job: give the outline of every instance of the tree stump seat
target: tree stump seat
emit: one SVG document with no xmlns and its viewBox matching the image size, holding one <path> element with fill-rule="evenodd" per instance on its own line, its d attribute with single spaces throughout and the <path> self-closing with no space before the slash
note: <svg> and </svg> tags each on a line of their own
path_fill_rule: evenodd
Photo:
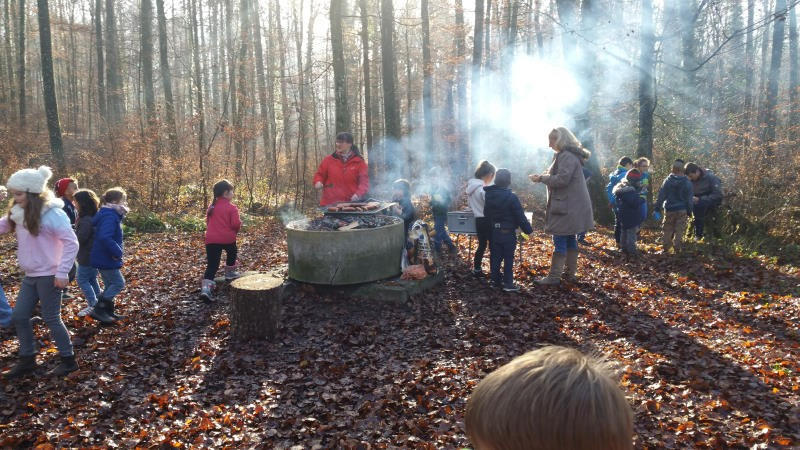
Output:
<svg viewBox="0 0 800 450">
<path fill-rule="evenodd" d="M 231 327 L 231 334 L 237 339 L 267 338 L 271 340 L 275 337 L 281 312 L 284 280 L 273 275 L 260 273 L 241 277 L 233 281 L 230 286 L 230 305 L 229 316 Z"/>
</svg>

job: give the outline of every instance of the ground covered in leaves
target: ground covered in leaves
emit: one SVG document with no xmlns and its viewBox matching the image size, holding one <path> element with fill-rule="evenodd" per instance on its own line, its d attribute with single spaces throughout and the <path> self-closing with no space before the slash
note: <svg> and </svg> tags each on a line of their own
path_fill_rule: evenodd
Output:
<svg viewBox="0 0 800 450">
<path fill-rule="evenodd" d="M 72 333 L 81 370 L 61 380 L 44 375 L 56 363 L 57 353 L 43 324 L 35 329 L 42 346 L 38 376 L 2 385 L 0 393 L 0 446 L 165 446 L 302 447 L 469 447 L 463 428 L 464 405 L 473 386 L 487 373 L 521 353 L 544 344 L 558 344 L 606 354 L 619 364 L 621 384 L 635 412 L 635 445 L 641 448 L 800 446 L 799 270 L 765 257 L 739 255 L 696 242 L 685 257 L 658 255 L 652 234 L 645 235 L 645 258 L 629 264 L 612 250 L 607 234 L 591 233 L 580 261 L 580 281 L 549 289 L 533 287 L 533 278 L 546 272 L 552 247 L 546 235 L 536 234 L 524 245 L 517 273 L 524 290 L 516 295 L 499 292 L 467 274 L 467 240 L 461 238 L 459 255 L 446 262 L 447 278 L 441 286 L 414 299 L 407 309 L 376 304 L 308 288 L 297 289 L 285 305 L 278 338 L 274 343 L 231 341 L 224 288 L 216 305 L 198 302 L 198 284 L 205 264 L 202 233 L 136 235 L 127 240 L 125 274 L 129 285 L 119 299 L 125 319 L 118 327 L 100 328 L 92 319 L 75 316 L 84 305 L 80 296 L 64 305 L 64 320 Z M 269 221 L 251 226 L 239 237 L 244 268 L 285 274 L 286 254 L 282 226 Z M 12 301 L 21 280 L 15 267 L 14 238 L 0 240 L 0 272 Z M 14 362 L 17 345 L 12 333 L 4 331 L 0 340 L 0 366 L 7 368 Z"/>
</svg>

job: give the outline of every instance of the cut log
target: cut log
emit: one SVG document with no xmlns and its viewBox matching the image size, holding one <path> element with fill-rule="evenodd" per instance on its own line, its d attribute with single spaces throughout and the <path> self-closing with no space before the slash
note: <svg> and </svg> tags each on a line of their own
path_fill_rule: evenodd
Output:
<svg viewBox="0 0 800 450">
<path fill-rule="evenodd" d="M 280 316 L 283 291 L 283 279 L 267 274 L 254 274 L 237 279 L 231 283 L 230 306 L 229 316 L 231 327 L 231 334 L 237 339 L 267 338 L 271 340 L 275 337 Z"/>
</svg>

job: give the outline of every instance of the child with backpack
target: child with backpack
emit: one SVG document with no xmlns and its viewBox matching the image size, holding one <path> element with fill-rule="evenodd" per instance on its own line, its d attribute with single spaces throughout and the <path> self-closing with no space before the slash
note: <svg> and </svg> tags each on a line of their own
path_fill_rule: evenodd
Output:
<svg viewBox="0 0 800 450">
<path fill-rule="evenodd" d="M 237 251 L 236 238 L 242 224 L 238 209 L 231 201 L 234 194 L 234 185 L 223 179 L 214 184 L 213 189 L 214 199 L 208 209 L 206 217 L 207 229 L 205 238 L 207 259 L 207 266 L 201 286 L 201 298 L 208 303 L 214 301 L 211 291 L 215 284 L 214 279 L 216 273 L 219 269 L 222 251 L 226 251 L 226 265 L 224 269 L 226 280 L 232 280 L 237 278 L 241 275 L 236 271 L 237 261 Z"/>
<path fill-rule="evenodd" d="M 620 225 L 619 218 L 616 213 L 615 197 L 613 193 L 613 190 L 625 176 L 629 170 L 633 168 L 633 160 L 629 157 L 625 156 L 619 160 L 617 169 L 609 175 L 609 182 L 606 187 L 607 196 L 612 209 L 615 213 L 615 219 L 614 236 L 617 247 L 620 247 L 621 231 L 622 229 Z"/>
<path fill-rule="evenodd" d="M 693 210 L 693 187 L 687 176 L 684 175 L 684 160 L 676 159 L 673 164 L 671 173 L 663 182 L 656 201 L 654 216 L 663 209 L 665 210 L 662 227 L 663 235 L 663 250 L 666 254 L 672 247 L 677 254 L 681 251 L 688 218 Z"/>
<path fill-rule="evenodd" d="M 494 185 L 485 187 L 485 197 L 484 214 L 489 219 L 492 229 L 490 261 L 491 271 L 491 279 L 494 286 L 501 288 L 507 292 L 517 292 L 521 289 L 513 283 L 513 263 L 516 246 L 516 229 L 520 228 L 524 234 L 531 234 L 533 230 L 525 215 L 518 197 L 510 190 L 511 174 L 508 169 L 503 168 L 496 171 Z M 501 262 L 503 266 L 503 273 L 501 276 L 500 270 Z"/>
<path fill-rule="evenodd" d="M 640 194 L 642 189 L 641 181 L 642 177 L 642 173 L 637 169 L 632 169 L 627 172 L 625 177 L 613 190 L 615 197 L 616 212 L 620 222 L 621 228 L 621 245 L 622 251 L 631 257 L 638 257 L 639 255 L 636 245 L 637 235 L 641 224 L 644 220 L 641 213 L 641 207 L 645 200 Z"/>
<path fill-rule="evenodd" d="M 53 174 L 49 167 L 42 166 L 37 169 L 23 169 L 12 174 L 6 185 L 13 198 L 13 205 L 8 214 L 0 218 L 0 234 L 15 231 L 18 243 L 18 262 L 25 273 L 12 316 L 19 343 L 19 358 L 17 364 L 4 375 L 7 380 L 31 374 L 36 368 L 36 351 L 31 318 L 35 305 L 41 301 L 41 316 L 48 327 L 61 359 L 60 364 L 50 373 L 57 376 L 63 376 L 78 369 L 70 337 L 61 317 L 61 290 L 68 284 L 68 273 L 73 264 L 78 251 L 78 240 L 63 209 L 63 202 L 55 198 L 46 185 Z"/>
<path fill-rule="evenodd" d="M 102 310 L 95 312 L 94 309 L 102 292 L 97 281 L 98 270 L 91 265 L 90 256 L 94 240 L 94 227 L 92 222 L 99 209 L 99 198 L 92 190 L 83 189 L 76 192 L 73 197 L 75 202 L 77 217 L 75 230 L 79 243 L 79 249 L 77 257 L 77 284 L 82 291 L 87 302 L 87 306 L 80 310 L 77 315 L 81 317 L 90 315 L 102 323 L 108 324 L 114 321 Z"/>
<path fill-rule="evenodd" d="M 114 322 L 122 318 L 115 311 L 115 297 L 125 288 L 125 280 L 121 271 L 124 250 L 123 241 L 122 220 L 128 212 L 126 192 L 120 187 L 108 189 L 103 195 L 101 206 L 91 221 L 94 228 L 94 239 L 90 253 L 90 265 L 97 269 L 103 281 L 104 289 L 98 297 L 91 316 L 102 323 L 109 324 L 108 317 Z"/>
</svg>

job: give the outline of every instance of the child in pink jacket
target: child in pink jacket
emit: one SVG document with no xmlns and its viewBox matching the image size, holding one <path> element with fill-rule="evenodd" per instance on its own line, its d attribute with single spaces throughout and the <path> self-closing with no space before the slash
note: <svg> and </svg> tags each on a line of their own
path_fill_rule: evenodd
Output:
<svg viewBox="0 0 800 450">
<path fill-rule="evenodd" d="M 207 268 L 202 281 L 201 292 L 201 298 L 205 301 L 210 302 L 214 300 L 211 294 L 211 289 L 215 286 L 214 277 L 219 268 L 222 253 L 225 249 L 226 255 L 225 280 L 233 280 L 241 275 L 236 271 L 237 261 L 237 255 L 236 236 L 242 224 L 237 207 L 231 202 L 234 192 L 234 187 L 228 180 L 221 180 L 213 185 L 214 200 L 208 209 L 206 219 L 207 225 L 206 238 Z"/>
<path fill-rule="evenodd" d="M 61 363 L 50 373 L 57 376 L 63 376 L 78 369 L 75 359 L 69 334 L 61 318 L 61 291 L 68 285 L 69 275 L 79 248 L 78 241 L 63 207 L 63 202 L 53 197 L 53 193 L 46 187 L 52 173 L 49 167 L 42 166 L 37 169 L 25 169 L 12 174 L 6 185 L 15 202 L 8 214 L 0 219 L 0 234 L 16 230 L 18 245 L 18 263 L 25 273 L 12 314 L 12 322 L 15 326 L 19 342 L 19 360 L 16 366 L 4 375 L 8 379 L 26 376 L 34 371 L 36 353 L 31 318 L 36 303 L 41 301 L 41 314 L 50 331 L 61 358 Z"/>
</svg>

